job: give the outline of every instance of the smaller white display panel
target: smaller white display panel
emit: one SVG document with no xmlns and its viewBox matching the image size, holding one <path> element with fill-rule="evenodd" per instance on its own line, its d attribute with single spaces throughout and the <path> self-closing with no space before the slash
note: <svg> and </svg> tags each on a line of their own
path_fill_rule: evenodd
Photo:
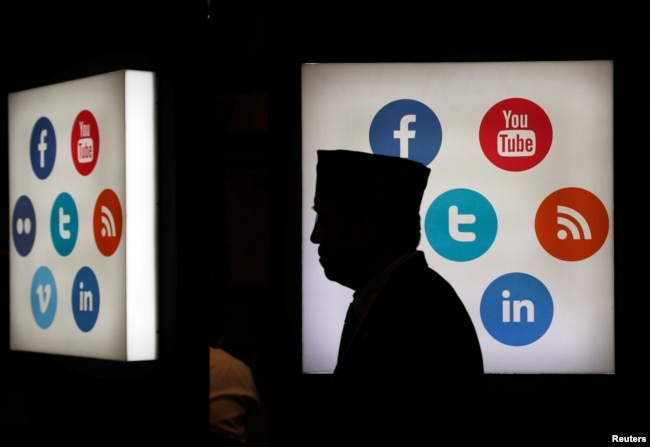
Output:
<svg viewBox="0 0 650 447">
<path fill-rule="evenodd" d="M 341 63 L 305 64 L 302 68 L 302 283 L 303 371 L 310 373 L 328 373 L 333 370 L 345 314 L 353 292 L 327 279 L 318 261 L 317 247 L 309 240 L 315 217 L 313 206 L 318 149 L 347 149 L 408 158 L 422 163 L 432 169 L 420 210 L 422 234 L 420 246 L 432 268 L 440 272 L 454 286 L 472 318 L 480 340 L 486 373 L 614 373 L 613 83 L 613 61 L 571 61 L 424 63 Z"/>
<path fill-rule="evenodd" d="M 13 93 L 8 96 L 9 140 L 10 291 L 10 348 L 14 350 L 124 361 L 154 360 L 157 356 L 156 181 L 155 155 L 156 151 L 155 74 L 143 71 L 122 70 Z"/>
</svg>

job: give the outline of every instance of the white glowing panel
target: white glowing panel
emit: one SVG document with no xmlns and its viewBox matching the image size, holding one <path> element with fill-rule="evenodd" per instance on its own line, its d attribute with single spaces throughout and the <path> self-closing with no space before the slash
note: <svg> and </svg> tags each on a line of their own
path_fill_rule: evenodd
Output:
<svg viewBox="0 0 650 447">
<path fill-rule="evenodd" d="M 155 75 L 149 72 L 123 70 L 13 93 L 9 97 L 10 312 L 10 349 L 15 350 L 125 361 L 151 360 L 157 357 L 156 179 L 155 158 Z"/>
<path fill-rule="evenodd" d="M 492 62 L 392 64 L 303 64 L 302 71 L 303 273 L 303 371 L 311 373 L 327 373 L 333 370 L 344 318 L 352 291 L 326 279 L 318 262 L 317 247 L 309 240 L 315 217 L 312 208 L 315 184 L 316 150 L 342 148 L 412 158 L 432 169 L 421 207 L 422 237 L 420 247 L 430 264 L 452 283 L 472 317 L 480 339 L 486 373 L 614 373 L 613 118 L 613 61 L 551 61 L 547 62 Z"/>
</svg>

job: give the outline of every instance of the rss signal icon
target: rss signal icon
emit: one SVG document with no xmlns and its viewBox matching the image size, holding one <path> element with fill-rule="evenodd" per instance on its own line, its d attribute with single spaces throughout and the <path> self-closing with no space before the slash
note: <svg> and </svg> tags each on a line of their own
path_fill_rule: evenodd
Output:
<svg viewBox="0 0 650 447">
<path fill-rule="evenodd" d="M 121 240 L 123 227 L 122 210 L 120 202 L 118 197 L 114 191 L 110 189 L 106 189 L 101 192 L 96 201 L 93 216 L 93 229 L 95 242 L 100 252 L 105 256 L 111 256 L 117 249 Z"/>
<path fill-rule="evenodd" d="M 609 218 L 607 210 L 600 200 L 592 193 L 587 190 L 575 187 L 570 187 L 555 191 L 544 199 L 537 211 L 535 219 L 535 231 L 539 242 L 548 253 L 556 258 L 566 261 L 578 261 L 586 259 L 598 251 L 606 240 L 609 230 Z"/>
</svg>

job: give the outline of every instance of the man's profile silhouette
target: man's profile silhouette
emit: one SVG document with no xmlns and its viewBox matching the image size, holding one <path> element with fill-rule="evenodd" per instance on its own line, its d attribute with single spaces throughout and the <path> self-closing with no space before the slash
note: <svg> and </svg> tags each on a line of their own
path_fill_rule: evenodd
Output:
<svg viewBox="0 0 650 447">
<path fill-rule="evenodd" d="M 396 157 L 345 150 L 319 150 L 314 208 L 318 215 L 310 239 L 318 246 L 319 260 L 328 279 L 338 282 L 354 291 L 341 337 L 337 364 L 330 383 L 324 419 L 328 443 L 345 440 L 371 446 L 388 440 L 423 441 L 436 436 L 431 431 L 473 410 L 465 405 L 466 399 L 473 399 L 483 372 L 481 348 L 470 316 L 450 283 L 428 266 L 423 252 L 417 250 L 421 238 L 420 207 L 430 170 L 420 163 Z"/>
</svg>

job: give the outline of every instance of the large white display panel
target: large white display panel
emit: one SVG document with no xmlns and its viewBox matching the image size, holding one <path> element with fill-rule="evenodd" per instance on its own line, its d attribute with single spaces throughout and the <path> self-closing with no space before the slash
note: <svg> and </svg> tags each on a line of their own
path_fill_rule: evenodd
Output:
<svg viewBox="0 0 650 447">
<path fill-rule="evenodd" d="M 302 135 L 303 217 L 302 240 L 303 370 L 308 373 L 328 373 L 333 370 L 345 313 L 353 292 L 327 279 L 318 263 L 317 246 L 309 241 L 314 221 L 313 200 L 318 149 L 348 149 L 412 158 L 432 169 L 421 207 L 422 237 L 419 249 L 423 250 L 430 265 L 452 283 L 472 317 L 480 339 L 486 373 L 614 373 L 613 118 L 613 61 L 572 61 L 425 63 L 343 63 L 305 64 L 302 68 Z"/>
<path fill-rule="evenodd" d="M 122 70 L 13 93 L 8 98 L 9 136 L 10 294 L 10 346 L 12 350 L 126 361 L 155 359 L 157 355 L 156 183 L 155 148 L 156 114 L 155 74 L 143 71 Z"/>
</svg>

